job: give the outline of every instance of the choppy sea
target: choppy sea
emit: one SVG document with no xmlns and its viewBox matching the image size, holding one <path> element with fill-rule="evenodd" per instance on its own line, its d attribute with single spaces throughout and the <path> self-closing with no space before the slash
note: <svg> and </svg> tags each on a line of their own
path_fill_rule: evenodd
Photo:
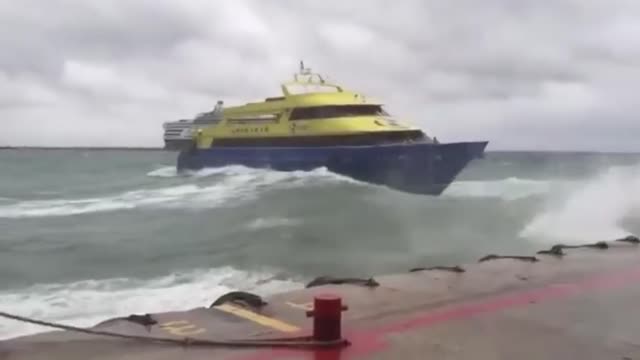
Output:
<svg viewBox="0 0 640 360">
<path fill-rule="evenodd" d="M 161 151 L 0 150 L 0 310 L 42 319 L 89 326 L 108 317 L 209 305 L 218 296 L 234 288 L 265 294 L 302 287 L 305 282 L 318 275 L 364 276 L 401 271 L 420 265 L 452 265 L 472 261 L 490 252 L 527 253 L 559 242 L 570 243 L 611 239 L 640 231 L 640 154 L 489 152 L 486 157 L 471 164 L 441 197 L 417 196 L 359 182 L 319 169 L 309 172 L 286 173 L 237 167 L 210 169 L 179 176 L 174 169 L 175 154 Z M 27 334 L 46 329 L 0 319 L 0 339 Z"/>
</svg>

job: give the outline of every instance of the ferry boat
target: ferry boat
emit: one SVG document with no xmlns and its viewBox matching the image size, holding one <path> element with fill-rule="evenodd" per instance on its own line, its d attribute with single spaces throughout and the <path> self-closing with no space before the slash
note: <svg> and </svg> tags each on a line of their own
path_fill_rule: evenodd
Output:
<svg viewBox="0 0 640 360">
<path fill-rule="evenodd" d="M 178 150 L 190 144 L 192 140 L 192 129 L 194 126 L 193 121 L 186 119 L 176 121 L 172 121 L 163 123 L 163 128 L 164 132 L 163 137 L 165 150 Z"/>
<path fill-rule="evenodd" d="M 218 101 L 215 108 L 210 112 L 200 113 L 193 119 L 184 119 L 173 121 L 163 123 L 163 137 L 165 150 L 178 150 L 189 147 L 193 140 L 194 131 L 208 124 L 215 124 L 221 120 L 222 101 Z"/>
<path fill-rule="evenodd" d="M 403 122 L 386 112 L 382 103 L 363 94 L 348 90 L 337 84 L 331 83 L 320 74 L 314 73 L 301 62 L 299 72 L 294 75 L 293 80 L 281 84 L 282 95 L 238 106 L 222 108 L 220 101 L 214 115 L 192 132 L 190 144 L 180 150 L 177 161 L 178 171 L 233 165 L 241 165 L 254 168 L 267 168 L 280 171 L 310 170 L 325 167 L 330 171 L 361 181 L 415 194 L 440 195 L 471 160 L 483 156 L 488 141 L 441 143 L 427 135 L 419 128 Z"/>
</svg>

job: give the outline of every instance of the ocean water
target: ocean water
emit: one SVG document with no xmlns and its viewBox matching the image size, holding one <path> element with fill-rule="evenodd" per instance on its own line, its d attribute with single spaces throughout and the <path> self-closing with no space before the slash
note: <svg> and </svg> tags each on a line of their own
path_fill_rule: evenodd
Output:
<svg viewBox="0 0 640 360">
<path fill-rule="evenodd" d="M 236 167 L 203 170 L 179 177 L 174 170 L 175 154 L 157 151 L 7 150 L 0 153 L 0 310 L 47 320 L 87 326 L 112 316 L 206 306 L 226 291 L 241 289 L 266 294 L 302 287 L 305 282 L 318 275 L 368 276 L 382 273 L 403 272 L 420 265 L 452 265 L 472 261 L 488 253 L 527 254 L 559 242 L 572 243 L 611 239 L 640 231 L 640 155 L 568 153 L 488 153 L 485 159 L 474 161 L 441 197 L 412 195 L 362 183 L 319 169 L 309 172 L 285 173 Z M 46 329 L 0 319 L 0 339 L 26 334 Z"/>
</svg>

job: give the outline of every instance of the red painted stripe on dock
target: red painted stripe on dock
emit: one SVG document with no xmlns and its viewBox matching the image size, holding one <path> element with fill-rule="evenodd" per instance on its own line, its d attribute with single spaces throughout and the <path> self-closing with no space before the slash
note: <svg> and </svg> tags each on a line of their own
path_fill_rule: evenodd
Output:
<svg viewBox="0 0 640 360">
<path fill-rule="evenodd" d="M 310 351 L 283 349 L 257 351 L 248 356 L 240 357 L 239 360 L 256 360 L 277 359 L 294 356 L 299 359 L 330 360 L 343 360 L 389 349 L 384 336 L 390 334 L 429 326 L 445 322 L 464 319 L 483 314 L 492 313 L 533 303 L 538 303 L 556 299 L 563 299 L 590 291 L 596 291 L 611 290 L 628 286 L 640 281 L 640 265 L 620 271 L 590 277 L 571 283 L 555 284 L 535 289 L 518 292 L 513 292 L 489 298 L 483 301 L 465 303 L 453 306 L 448 306 L 419 313 L 407 319 L 366 331 L 347 332 L 347 338 L 353 343 L 349 347 L 339 350 L 330 350 Z"/>
<path fill-rule="evenodd" d="M 416 316 L 406 321 L 388 325 L 367 333 L 372 335 L 407 330 L 414 328 L 427 326 L 438 323 L 467 318 L 478 314 L 495 312 L 518 306 L 572 296 L 590 290 L 603 290 L 628 285 L 635 281 L 640 280 L 640 266 L 623 272 L 590 277 L 577 282 L 552 285 L 532 290 L 498 296 L 485 301 L 466 304 L 434 311 Z"/>
</svg>

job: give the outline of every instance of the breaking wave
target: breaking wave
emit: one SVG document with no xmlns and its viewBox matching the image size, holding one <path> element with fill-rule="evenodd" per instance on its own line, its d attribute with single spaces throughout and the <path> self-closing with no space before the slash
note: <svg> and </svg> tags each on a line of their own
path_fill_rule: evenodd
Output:
<svg viewBox="0 0 640 360">
<path fill-rule="evenodd" d="M 300 288 L 303 284 L 269 273 L 252 273 L 227 267 L 204 270 L 194 270 L 146 280 L 119 278 L 100 280 L 88 280 L 66 284 L 43 284 L 9 292 L 0 292 L 0 309 L 14 314 L 78 326 L 91 326 L 112 317 L 125 316 L 134 313 L 148 313 L 175 310 L 182 310 L 209 305 L 219 296 L 229 291 L 240 290 L 256 292 L 263 295 Z M 39 326 L 4 319 L 0 319 L 0 339 L 30 334 L 50 330 Z"/>
<path fill-rule="evenodd" d="M 292 219 L 288 218 L 270 217 L 265 218 L 259 218 L 245 225 L 247 228 L 253 230 L 258 230 L 271 228 L 282 227 L 288 227 L 295 226 L 300 224 L 300 220 Z"/>
<path fill-rule="evenodd" d="M 251 169 L 239 166 L 231 166 L 223 168 L 201 170 L 185 176 L 189 178 L 202 178 L 213 177 L 212 182 L 205 184 L 185 184 L 161 188 L 132 190 L 108 196 L 79 199 L 57 199 L 21 201 L 0 205 L 0 218 L 19 218 L 65 216 L 141 208 L 182 208 L 217 207 L 232 199 L 237 200 L 256 198 L 264 188 L 292 187 L 341 182 L 352 182 L 347 178 L 336 175 L 323 168 L 307 172 L 281 172 L 266 170 Z M 150 172 L 147 176 L 168 178 L 182 176 L 171 172 L 169 168 L 162 168 Z"/>
<path fill-rule="evenodd" d="M 22 218 L 66 216 L 142 208 L 211 208 L 221 206 L 232 200 L 249 200 L 258 197 L 264 189 L 271 189 L 341 183 L 357 184 L 374 188 L 379 186 L 370 185 L 330 172 L 324 167 L 311 171 L 282 172 L 262 169 L 252 169 L 240 166 L 206 169 L 178 175 L 173 165 L 156 169 L 146 174 L 150 178 L 162 178 L 173 181 L 185 178 L 186 183 L 166 187 L 137 189 L 105 196 L 75 199 L 68 198 L 20 201 L 15 199 L 3 198 L 0 202 L 0 218 Z M 498 198 L 506 201 L 510 201 L 548 193 L 558 186 L 564 184 L 552 181 L 523 179 L 513 177 L 501 180 L 485 181 L 456 181 L 444 192 L 443 197 L 475 197 Z M 267 224 L 254 224 L 249 227 L 271 226 Z"/>
<path fill-rule="evenodd" d="M 441 197 L 458 198 L 493 198 L 508 202 L 532 198 L 539 204 L 538 209 L 519 234 L 522 238 L 539 239 L 549 242 L 592 239 L 598 240 L 627 235 L 620 223 L 624 218 L 640 208 L 640 166 L 609 168 L 594 178 L 583 180 L 549 179 L 539 180 L 514 177 L 497 180 L 473 181 L 455 181 Z M 251 200 L 257 198 L 267 190 L 329 184 L 356 184 L 369 187 L 369 185 L 329 172 L 325 167 L 311 171 L 283 172 L 234 166 L 201 170 L 184 174 L 177 174 L 174 166 L 165 166 L 146 173 L 147 177 L 157 179 L 151 184 L 170 182 L 171 186 L 125 191 L 107 196 L 77 199 L 54 199 L 21 201 L 9 198 L 0 198 L 0 218 L 21 218 L 62 216 L 142 208 L 216 208 L 240 200 Z M 247 229 L 258 230 L 267 228 L 297 226 L 299 220 L 284 218 L 271 218 L 265 217 L 244 225 Z"/>
<path fill-rule="evenodd" d="M 562 241 L 568 243 L 582 243 L 586 241 L 595 241 L 606 240 L 626 236 L 629 232 L 623 228 L 622 221 L 629 216 L 638 216 L 640 209 L 640 165 L 634 166 L 618 166 L 609 168 L 592 178 L 577 184 L 560 196 L 546 198 L 541 210 L 525 227 L 521 232 L 520 236 L 544 242 L 553 242 Z"/>
</svg>

